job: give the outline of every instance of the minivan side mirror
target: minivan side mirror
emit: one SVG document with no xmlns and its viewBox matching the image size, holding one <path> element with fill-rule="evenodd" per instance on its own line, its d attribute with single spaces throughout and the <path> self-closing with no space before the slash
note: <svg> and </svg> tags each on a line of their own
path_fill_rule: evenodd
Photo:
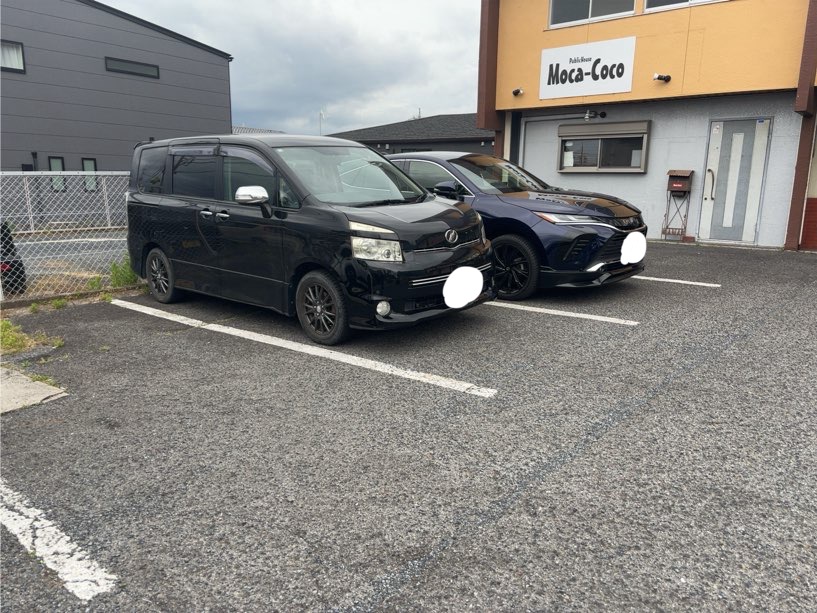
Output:
<svg viewBox="0 0 817 613">
<path fill-rule="evenodd" d="M 460 194 L 460 185 L 455 181 L 443 181 L 435 185 L 432 191 L 433 193 L 442 197 L 457 200 Z"/>
<path fill-rule="evenodd" d="M 240 186 L 235 193 L 235 201 L 242 204 L 261 204 L 269 202 L 269 195 L 265 188 L 261 186 Z"/>
</svg>

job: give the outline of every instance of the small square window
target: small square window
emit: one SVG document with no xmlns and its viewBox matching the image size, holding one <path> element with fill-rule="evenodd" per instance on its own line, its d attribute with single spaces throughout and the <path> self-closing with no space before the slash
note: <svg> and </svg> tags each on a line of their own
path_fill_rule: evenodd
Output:
<svg viewBox="0 0 817 613">
<path fill-rule="evenodd" d="M 106 57 L 105 62 L 106 70 L 108 71 L 159 79 L 159 66 L 128 60 Z"/>
<path fill-rule="evenodd" d="M 18 42 L 2 40 L 0 52 L 0 68 L 4 71 L 20 73 L 25 73 L 25 65 L 23 44 Z"/>
</svg>

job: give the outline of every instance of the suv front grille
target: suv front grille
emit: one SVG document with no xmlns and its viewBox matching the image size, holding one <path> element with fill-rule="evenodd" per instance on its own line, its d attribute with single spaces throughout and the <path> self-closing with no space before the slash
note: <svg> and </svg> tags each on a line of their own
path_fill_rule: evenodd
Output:
<svg viewBox="0 0 817 613">
<path fill-rule="evenodd" d="M 632 229 L 641 227 L 643 224 L 640 214 L 635 216 L 625 217 L 616 217 L 603 220 L 606 223 L 620 229 Z"/>
</svg>

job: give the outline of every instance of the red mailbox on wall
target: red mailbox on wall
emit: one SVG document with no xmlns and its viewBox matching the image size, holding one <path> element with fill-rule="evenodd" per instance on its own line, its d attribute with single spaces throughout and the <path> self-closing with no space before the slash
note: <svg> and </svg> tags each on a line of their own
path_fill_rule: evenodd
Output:
<svg viewBox="0 0 817 613">
<path fill-rule="evenodd" d="M 694 171 L 690 170 L 668 170 L 668 191 L 672 192 L 687 193 L 691 191 L 692 176 Z"/>
</svg>

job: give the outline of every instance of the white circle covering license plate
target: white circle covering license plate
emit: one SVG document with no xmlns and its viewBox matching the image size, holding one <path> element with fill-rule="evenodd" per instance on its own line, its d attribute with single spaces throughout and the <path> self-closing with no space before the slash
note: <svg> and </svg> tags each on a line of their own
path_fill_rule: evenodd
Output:
<svg viewBox="0 0 817 613">
<path fill-rule="evenodd" d="M 623 265 L 640 262 L 644 257 L 646 253 L 647 243 L 645 236 L 640 232 L 630 232 L 622 243 L 620 260 Z"/>
<path fill-rule="evenodd" d="M 450 308 L 461 308 L 473 301 L 480 295 L 483 287 L 483 278 L 482 274 L 478 269 L 468 266 L 462 266 L 453 271 L 445 282 L 443 289 L 443 295 L 446 305 Z"/>
</svg>

